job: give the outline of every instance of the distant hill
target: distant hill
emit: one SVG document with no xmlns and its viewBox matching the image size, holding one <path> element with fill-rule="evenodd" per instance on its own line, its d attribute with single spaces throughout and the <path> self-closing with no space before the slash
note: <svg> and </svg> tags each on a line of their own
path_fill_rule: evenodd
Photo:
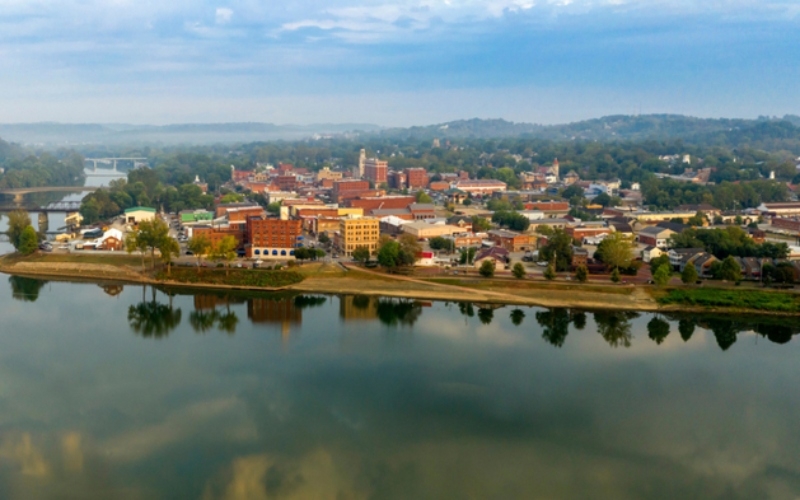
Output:
<svg viewBox="0 0 800 500">
<path fill-rule="evenodd" d="M 301 139 L 319 135 L 343 135 L 355 132 L 373 132 L 379 130 L 378 126 L 370 124 L 323 124 L 301 125 L 280 125 L 265 123 L 239 123 L 177 124 L 161 126 L 118 124 L 73 124 L 51 123 L 32 123 L 28 124 L 0 124 L 0 137 L 7 141 L 52 146 L 62 145 L 66 146 L 92 144 L 145 144 L 149 143 L 172 144 L 207 144 Z"/>
<path fill-rule="evenodd" d="M 600 141 L 619 140 L 670 139 L 678 138 L 685 139 L 716 133 L 746 129 L 767 123 L 788 122 L 800 127 L 800 117 L 788 115 L 781 120 L 763 118 L 758 120 L 736 119 L 713 119 L 697 118 L 680 115 L 656 114 L 652 115 L 617 115 L 558 125 L 545 125 L 511 122 L 501 119 L 479 119 L 461 120 L 428 126 L 384 129 L 377 133 L 386 136 L 394 136 L 426 140 L 436 138 L 498 138 L 524 136 L 556 140 L 596 140 Z"/>
</svg>

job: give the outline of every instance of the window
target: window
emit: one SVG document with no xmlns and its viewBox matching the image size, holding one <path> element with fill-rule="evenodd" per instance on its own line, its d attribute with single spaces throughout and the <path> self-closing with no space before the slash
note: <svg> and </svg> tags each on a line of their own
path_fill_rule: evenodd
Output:
<svg viewBox="0 0 800 500">
<path fill-rule="evenodd" d="M 281 252 L 281 256 L 285 256 L 287 255 L 286 250 L 282 250 Z"/>
<path fill-rule="evenodd" d="M 260 255 L 260 250 L 256 249 L 254 252 L 255 255 Z"/>
<path fill-rule="evenodd" d="M 272 254 L 273 256 L 277 256 L 278 255 L 278 251 L 276 250 L 272 250 Z"/>
</svg>

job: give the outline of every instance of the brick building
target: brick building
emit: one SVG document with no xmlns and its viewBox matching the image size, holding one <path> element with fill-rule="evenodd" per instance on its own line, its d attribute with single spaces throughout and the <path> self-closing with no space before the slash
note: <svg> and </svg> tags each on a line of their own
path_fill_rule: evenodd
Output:
<svg viewBox="0 0 800 500">
<path fill-rule="evenodd" d="M 376 186 L 387 182 L 388 176 L 388 162 L 372 158 L 364 160 L 364 178 L 372 183 Z"/>
<path fill-rule="evenodd" d="M 243 247 L 245 236 L 245 230 L 244 225 L 240 226 L 226 226 L 197 226 L 192 229 L 192 237 L 205 237 L 214 245 L 218 244 L 221 240 L 227 236 L 233 236 L 236 241 L 236 248 L 238 249 Z"/>
<path fill-rule="evenodd" d="M 428 178 L 427 171 L 422 168 L 406 168 L 405 171 L 406 181 L 406 185 L 408 189 L 417 189 L 426 187 L 428 183 Z"/>
<path fill-rule="evenodd" d="M 365 212 L 377 209 L 404 209 L 417 201 L 414 196 L 385 196 L 383 197 L 363 197 L 349 200 L 347 204 L 351 207 L 358 208 L 363 208 Z"/>
<path fill-rule="evenodd" d="M 352 179 L 341 179 L 333 182 L 332 196 L 337 199 L 347 194 L 363 192 L 371 189 L 368 181 Z"/>
<path fill-rule="evenodd" d="M 246 226 L 246 243 L 245 247 L 247 258 L 293 258 L 294 250 L 298 242 L 298 237 L 302 235 L 302 221 L 296 220 L 267 219 L 252 217 L 247 219 Z"/>
</svg>

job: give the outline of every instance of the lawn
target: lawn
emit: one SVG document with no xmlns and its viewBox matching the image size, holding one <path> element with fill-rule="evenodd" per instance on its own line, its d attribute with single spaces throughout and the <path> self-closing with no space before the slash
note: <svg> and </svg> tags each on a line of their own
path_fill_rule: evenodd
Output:
<svg viewBox="0 0 800 500">
<path fill-rule="evenodd" d="M 268 270 L 233 268 L 227 270 L 214 268 L 200 270 L 196 268 L 184 268 L 174 267 L 168 277 L 165 270 L 158 271 L 156 278 L 160 280 L 169 280 L 184 283 L 221 285 L 254 287 L 275 288 L 284 287 L 302 282 L 305 278 L 301 273 L 291 270 L 282 270 L 278 271 Z"/>
<path fill-rule="evenodd" d="M 800 312 L 800 298 L 797 294 L 758 290 L 733 290 L 711 289 L 673 289 L 663 296 L 657 299 L 661 305 L 686 305 L 713 308 L 723 307 L 727 308 L 794 313 Z"/>
</svg>

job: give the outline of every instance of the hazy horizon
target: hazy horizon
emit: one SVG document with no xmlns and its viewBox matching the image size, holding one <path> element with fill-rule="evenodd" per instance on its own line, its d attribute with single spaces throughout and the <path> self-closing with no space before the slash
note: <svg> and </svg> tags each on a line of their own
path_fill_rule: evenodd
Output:
<svg viewBox="0 0 800 500">
<path fill-rule="evenodd" d="M 111 123 L 145 125 L 248 122 L 284 124 L 367 123 L 385 127 L 423 125 L 475 117 L 544 124 L 560 124 L 609 115 L 667 113 L 708 118 L 800 114 L 800 50 L 800 6 L 789 0 L 721 0 L 704 3 L 676 0 L 402 0 L 390 3 L 373 0 L 302 0 L 288 4 L 242 0 L 161 3 L 150 0 L 65 0 L 61 2 L 0 0 L 0 123 Z"/>
</svg>

